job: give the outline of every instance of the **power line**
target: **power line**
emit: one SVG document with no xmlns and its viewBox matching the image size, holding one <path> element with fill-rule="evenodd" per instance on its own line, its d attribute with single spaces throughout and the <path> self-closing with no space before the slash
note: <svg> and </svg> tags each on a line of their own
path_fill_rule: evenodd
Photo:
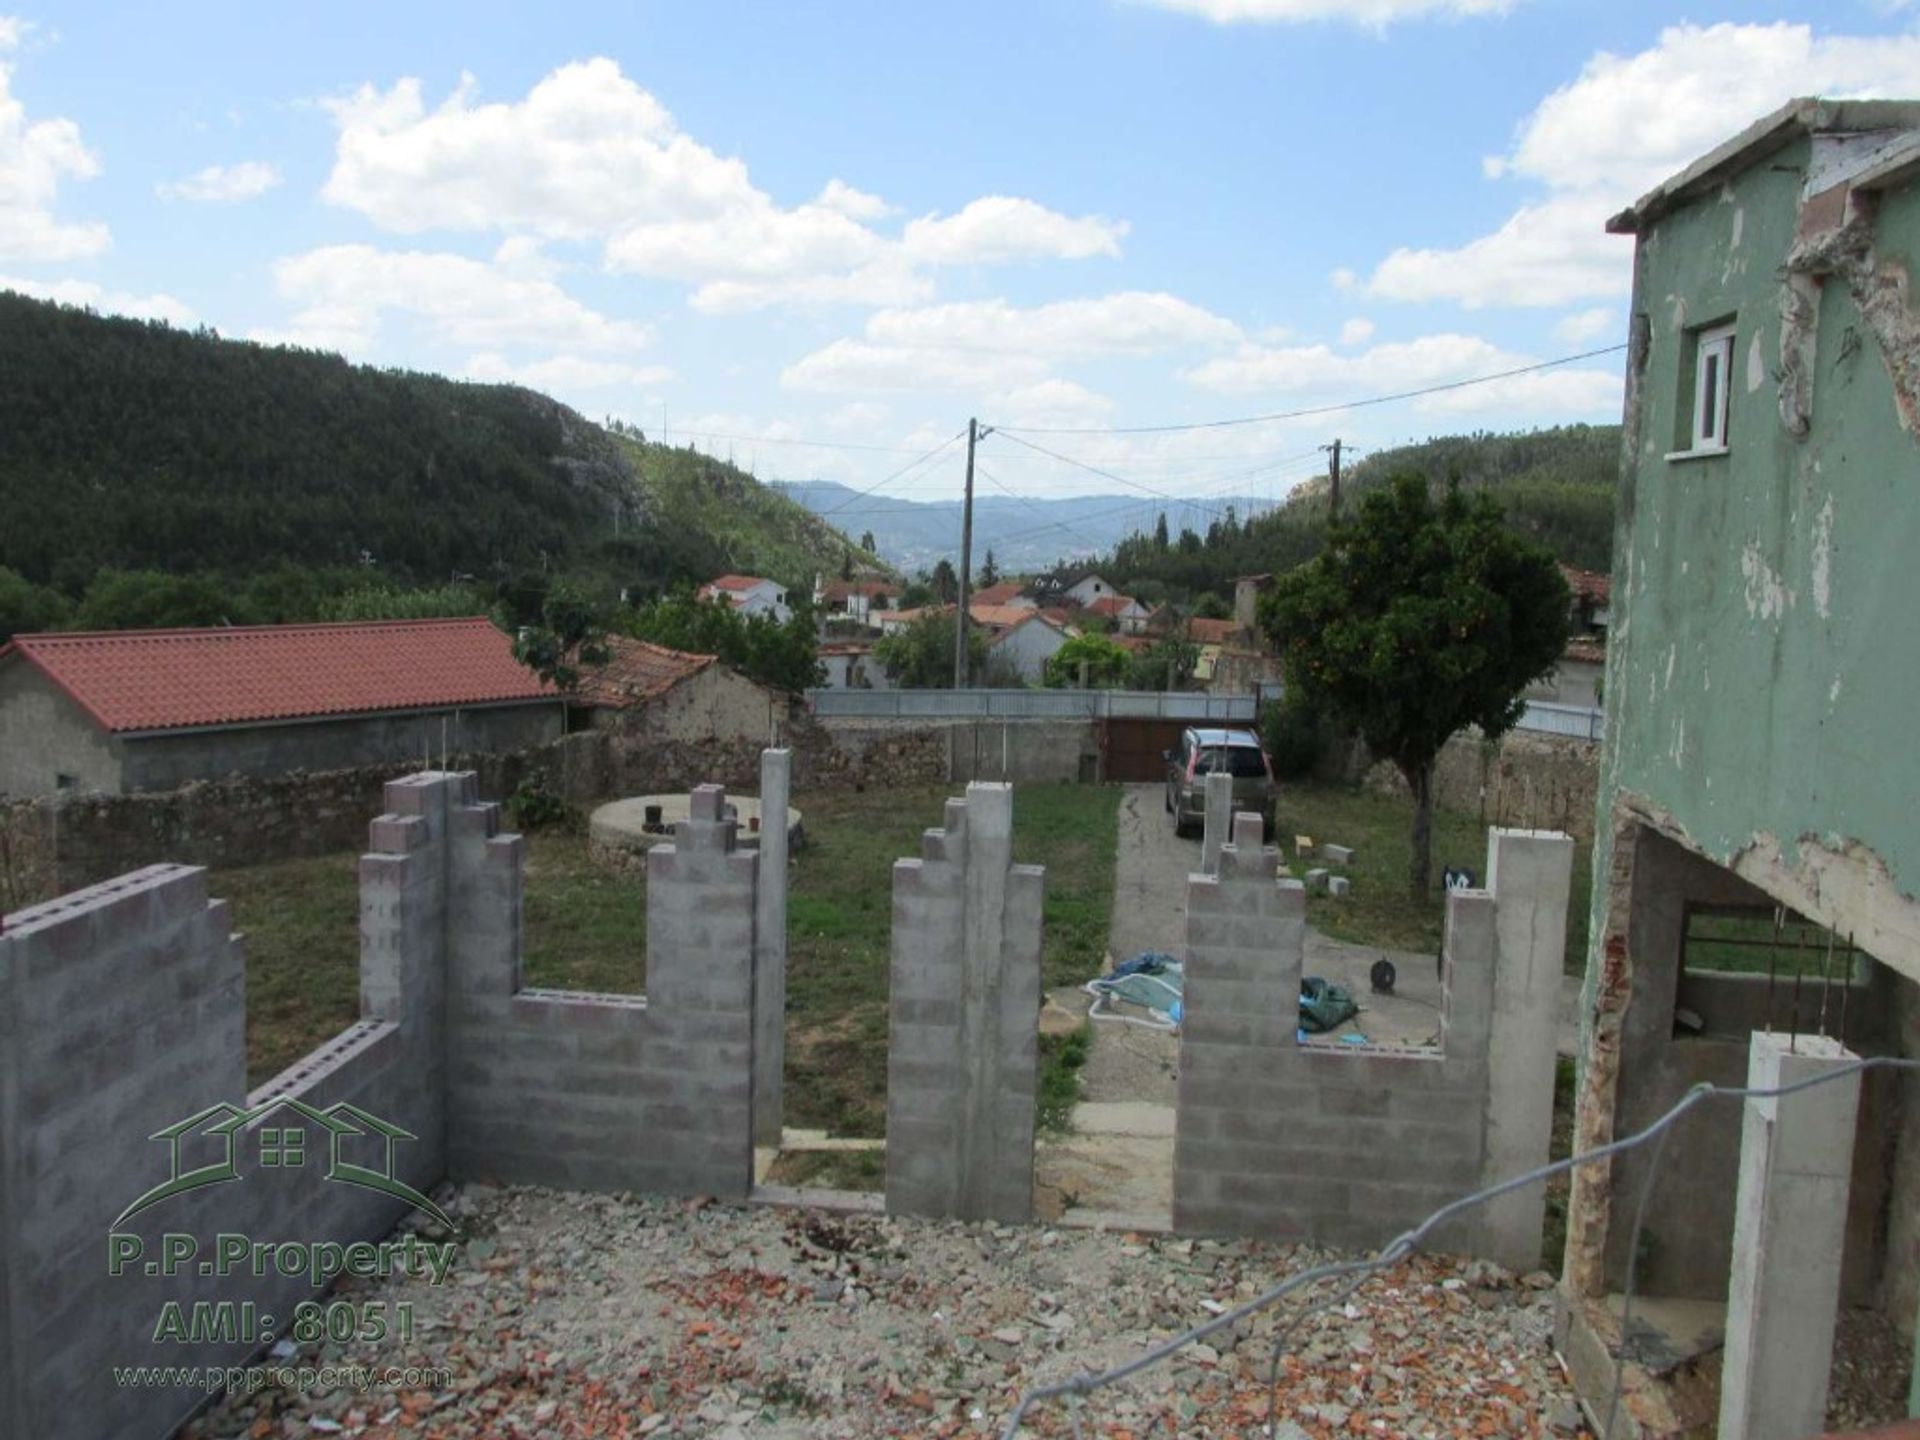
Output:
<svg viewBox="0 0 1920 1440">
<path fill-rule="evenodd" d="M 841 504 L 825 511 L 815 512 L 818 519 L 825 519 L 848 507 L 857 500 L 870 496 L 882 488 L 936 457 L 954 444 L 967 432 L 962 430 L 865 490 L 860 491 Z"/>
<path fill-rule="evenodd" d="M 1627 345 L 1623 343 L 1479 376 L 1381 396 L 1285 412 L 1191 423 L 1125 427 L 1030 427 L 994 426 L 1009 438 L 1014 438 L 1010 431 L 1031 434 L 1119 435 L 1197 431 L 1305 418 L 1391 403 L 1456 390 L 1541 371 L 1580 361 L 1626 351 Z"/>
<path fill-rule="evenodd" d="M 1171 494 L 1140 483 L 1110 471 L 1046 448 L 1033 442 L 1022 439 L 1017 435 L 1002 433 L 1006 439 L 1059 461 L 1076 467 L 1167 502 L 1190 505 L 1213 514 L 1214 518 L 1221 518 L 1223 512 L 1220 507 L 1211 507 L 1201 504 L 1190 497 Z"/>
<path fill-rule="evenodd" d="M 831 441 L 764 435 L 741 435 L 718 432 L 706 432 L 683 429 L 680 434 L 698 439 L 840 450 L 908 454 L 915 453 L 916 447 L 907 445 L 889 445 L 870 443 Z"/>
<path fill-rule="evenodd" d="M 1017 1440 L 1028 1412 L 1045 1400 L 1084 1396 L 1164 1361 L 1188 1345 L 1246 1320 L 1299 1290 L 1324 1280 L 1351 1277 L 1343 1289 L 1294 1315 L 1276 1338 L 1269 1370 L 1269 1392 L 1277 1398 L 1279 1360 L 1294 1331 L 1307 1317 L 1345 1301 L 1369 1275 L 1392 1267 L 1415 1252 L 1438 1226 L 1501 1196 L 1654 1142 L 1654 1155 L 1643 1188 L 1630 1242 L 1622 1336 L 1629 1335 L 1635 1275 L 1646 1197 L 1659 1170 L 1666 1134 L 1682 1116 L 1706 1099 L 1778 1099 L 1874 1069 L 1920 1070 L 1920 1060 L 1874 1055 L 1777 1088 L 1732 1087 L 1703 1082 L 1692 1087 L 1672 1107 L 1640 1131 L 1578 1155 L 1547 1164 L 1447 1203 L 1372 1256 L 1321 1265 L 1296 1273 L 1242 1305 L 1215 1316 L 1129 1360 L 1099 1372 L 1083 1373 L 1028 1389 L 1002 1431 L 1002 1440 Z M 1615 1368 L 1613 1399 L 1603 1437 L 1611 1435 L 1626 1370 L 1624 1359 Z M 1277 1405 L 1269 1400 L 1267 1435 L 1277 1434 Z M 1079 1417 L 1069 1410 L 1077 1434 Z"/>
</svg>

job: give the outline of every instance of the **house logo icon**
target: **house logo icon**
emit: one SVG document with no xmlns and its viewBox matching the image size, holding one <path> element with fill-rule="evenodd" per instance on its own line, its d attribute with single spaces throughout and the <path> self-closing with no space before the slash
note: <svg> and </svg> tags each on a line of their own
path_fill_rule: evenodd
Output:
<svg viewBox="0 0 1920 1440">
<path fill-rule="evenodd" d="M 286 1094 L 247 1109 L 223 1101 L 161 1129 L 148 1138 L 168 1145 L 171 1176 L 142 1195 L 115 1218 L 112 1229 L 160 1202 L 188 1192 L 242 1179 L 236 1155 L 250 1142 L 258 1142 L 254 1154 L 261 1169 L 301 1169 L 307 1165 L 309 1135 L 326 1136 L 324 1179 L 381 1193 L 400 1199 L 450 1230 L 457 1227 L 433 1201 L 394 1176 L 395 1144 L 419 1137 L 344 1100 L 322 1110 Z M 186 1169 L 182 1146 L 195 1137 L 212 1144 L 218 1158 Z M 349 1143 L 367 1141 L 362 1157 L 377 1163 L 361 1164 L 349 1159 Z"/>
</svg>

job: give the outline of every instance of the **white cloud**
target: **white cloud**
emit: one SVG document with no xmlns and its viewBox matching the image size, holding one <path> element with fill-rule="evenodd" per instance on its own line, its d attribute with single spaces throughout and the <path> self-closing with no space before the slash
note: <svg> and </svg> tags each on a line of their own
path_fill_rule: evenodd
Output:
<svg viewBox="0 0 1920 1440">
<path fill-rule="evenodd" d="M 753 184 L 742 159 L 723 157 L 680 130 L 667 108 L 603 57 L 554 69 L 517 102 L 479 103 L 471 76 L 430 111 L 418 79 L 404 78 L 385 91 L 369 85 L 329 105 L 339 131 L 335 163 L 322 192 L 329 202 L 358 211 L 384 229 L 412 234 L 434 229 L 497 231 L 598 246 L 607 269 L 680 282 L 693 287 L 696 309 L 732 312 L 785 303 L 912 304 L 932 294 L 918 266 L 1115 254 L 1125 225 L 1099 217 L 1067 217 L 1021 197 L 986 197 L 950 217 L 915 220 L 899 238 L 874 228 L 894 207 L 835 176 L 810 201 L 787 207 Z"/>
<path fill-rule="evenodd" d="M 1023 386 L 1017 386 L 988 397 L 989 409 L 999 423 L 1015 426 L 1099 426 L 1110 422 L 1113 405 L 1112 399 L 1071 380 L 1054 377 Z"/>
<path fill-rule="evenodd" d="M 396 313 L 416 318 L 436 342 L 491 349 L 521 346 L 574 353 L 607 354 L 639 349 L 649 340 L 645 325 L 613 319 L 589 308 L 546 279 L 514 277 L 493 266 L 458 255 L 428 252 L 386 252 L 363 244 L 319 248 L 278 262 L 274 279 L 280 296 L 298 308 L 288 328 L 255 333 L 255 338 L 346 352 L 364 352 L 376 342 L 386 315 Z"/>
<path fill-rule="evenodd" d="M 910 257 L 934 264 L 991 264 L 1039 258 L 1080 259 L 1101 256 L 1117 258 L 1129 225 L 1099 215 L 1071 218 L 1050 210 L 1027 198 L 989 195 L 972 201 L 956 214 L 947 217 L 929 216 L 908 223 L 902 240 Z"/>
<path fill-rule="evenodd" d="M 1344 322 L 1339 334 L 1340 344 L 1350 347 L 1364 344 L 1375 334 L 1376 326 L 1370 319 L 1356 317 Z"/>
<path fill-rule="evenodd" d="M 912 349 L 843 338 L 802 358 L 781 373 L 781 386 L 795 390 L 834 393 L 887 392 L 926 390 L 977 392 L 1013 384 L 1032 384 L 1047 378 L 1045 361 L 1036 356 L 999 354 L 983 351 L 941 348 Z"/>
<path fill-rule="evenodd" d="M 256 197 L 279 185 L 282 179 L 276 167 L 267 162 L 249 161 L 227 166 L 211 165 L 179 181 L 159 183 L 154 189 L 162 200 L 183 200 L 208 203 L 228 203 Z"/>
<path fill-rule="evenodd" d="M 1239 328 L 1232 322 L 1168 293 L 1135 291 L 1020 308 L 1001 300 L 953 303 L 922 308 L 884 310 L 868 318 L 865 336 L 876 343 L 907 348 L 942 348 L 979 351 L 1016 352 L 1060 358 L 1112 354 L 1144 354 L 1185 345 L 1229 342 L 1240 337 Z"/>
<path fill-rule="evenodd" d="M 835 178 L 828 181 L 814 201 L 815 205 L 844 215 L 855 220 L 870 221 L 881 219 L 898 212 L 896 208 L 877 196 L 861 191 L 839 179 Z"/>
<path fill-rule="evenodd" d="M 1611 336 L 1624 328 L 1615 308 L 1603 306 L 1568 314 L 1555 323 L 1552 332 L 1555 338 L 1568 343 L 1580 343 Z"/>
<path fill-rule="evenodd" d="M 1216 24 L 1249 23 L 1299 23 L 1340 19 L 1377 30 L 1397 21 L 1437 15 L 1457 17 L 1505 14 L 1514 0 L 1148 0 L 1161 8 L 1198 15 Z"/>
<path fill-rule="evenodd" d="M 1281 348 L 1250 344 L 1188 370 L 1184 378 L 1198 387 L 1228 395 L 1291 395 L 1310 402 L 1317 397 L 1361 398 L 1466 380 L 1526 366 L 1535 358 L 1505 351 L 1479 336 L 1444 333 L 1376 346 L 1357 354 L 1342 354 L 1323 344 Z M 1598 370 L 1552 370 L 1469 386 L 1420 398 L 1415 408 L 1430 413 L 1525 410 L 1549 413 L 1596 413 L 1619 407 L 1620 377 Z"/>
<path fill-rule="evenodd" d="M 0 275 L 0 290 L 11 290 L 37 298 L 89 308 L 101 313 L 164 321 L 178 327 L 189 327 L 197 323 L 198 315 L 185 302 L 164 293 L 141 295 L 105 288 L 93 282 L 74 280 L 45 281 Z"/>
<path fill-rule="evenodd" d="M 492 351 L 470 356 L 462 373 L 473 380 L 511 383 L 540 391 L 563 395 L 574 391 L 616 388 L 648 388 L 674 379 L 672 368 L 658 365 L 640 366 L 618 361 L 570 355 L 559 355 L 519 365 Z"/>
<path fill-rule="evenodd" d="M 782 374 L 782 384 L 793 389 L 839 392 L 906 390 L 1025 391 L 1044 382 L 1067 385 L 1048 374 L 1051 360 L 1148 354 L 1191 345 L 1226 343 L 1242 333 L 1234 323 L 1164 292 L 1123 292 L 1102 297 L 1062 301 L 1021 308 L 1000 299 L 881 310 L 868 318 L 862 339 L 841 339 L 799 360 Z"/>
<path fill-rule="evenodd" d="M 62 223 L 53 210 L 63 179 L 87 180 L 100 173 L 98 158 L 84 146 L 78 126 L 67 118 L 54 118 L 29 123 L 23 104 L 11 94 L 12 65 L 0 60 L 0 260 L 55 262 L 93 256 L 105 251 L 111 241 L 107 225 L 97 222 Z M 29 27 L 19 18 L 0 18 L 0 55 L 17 48 Z"/>
<path fill-rule="evenodd" d="M 1596 54 L 1576 79 L 1547 96 L 1520 125 L 1511 151 L 1483 162 L 1490 179 L 1521 178 L 1542 187 L 1544 195 L 1521 204 L 1498 230 L 1457 247 L 1397 248 L 1376 267 L 1364 289 L 1381 298 L 1415 301 L 1453 300 L 1463 304 L 1550 306 L 1623 295 L 1629 284 L 1629 244 L 1602 231 L 1605 218 L 1793 95 L 1899 95 L 1920 92 L 1920 36 L 1867 37 L 1817 36 L 1808 24 L 1677 26 L 1664 30 L 1654 46 L 1632 55 Z"/>
</svg>

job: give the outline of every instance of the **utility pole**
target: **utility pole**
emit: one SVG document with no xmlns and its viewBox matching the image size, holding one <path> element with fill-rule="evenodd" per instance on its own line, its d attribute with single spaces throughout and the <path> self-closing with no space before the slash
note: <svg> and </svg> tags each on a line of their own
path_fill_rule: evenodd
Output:
<svg viewBox="0 0 1920 1440">
<path fill-rule="evenodd" d="M 970 568 L 973 513 L 974 463 L 977 440 L 991 433 L 991 427 L 980 428 L 976 419 L 969 418 L 963 513 L 963 524 L 958 583 L 955 629 L 956 652 L 954 670 L 954 688 L 966 689 L 969 682 L 968 648 Z"/>
<path fill-rule="evenodd" d="M 1330 484 L 1330 518 L 1337 519 L 1339 515 L 1341 459 L 1343 444 L 1342 439 L 1336 438 L 1330 445 L 1320 447 L 1322 451 L 1330 452 L 1331 457 L 1329 474 Z"/>
</svg>

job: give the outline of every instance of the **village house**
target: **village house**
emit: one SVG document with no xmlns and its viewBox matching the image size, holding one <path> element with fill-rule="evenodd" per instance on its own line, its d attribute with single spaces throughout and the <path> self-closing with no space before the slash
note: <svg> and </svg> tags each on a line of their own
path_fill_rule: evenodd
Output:
<svg viewBox="0 0 1920 1440">
<path fill-rule="evenodd" d="M 607 663 L 584 671 L 572 701 L 594 729 L 644 730 L 648 742 L 677 741 L 718 746 L 739 742 L 761 745 L 777 743 L 785 731 L 793 697 L 759 683 L 711 655 L 679 651 L 624 636 L 609 635 Z"/>
<path fill-rule="evenodd" d="M 1113 596 L 1118 593 L 1112 585 L 1096 573 L 1088 572 L 1081 575 L 1060 589 L 1058 597 L 1062 603 L 1083 608 L 1091 608 L 1096 602 Z"/>
<path fill-rule="evenodd" d="M 823 620 L 846 619 L 867 626 L 873 613 L 895 609 L 904 591 L 904 586 L 896 581 L 866 579 L 823 581 L 816 577 L 814 596 Z"/>
<path fill-rule="evenodd" d="M 702 600 L 724 600 L 743 615 L 766 615 L 783 624 L 792 616 L 786 589 L 773 580 L 755 576 L 728 574 L 714 578 L 699 589 L 698 598 Z"/>
<path fill-rule="evenodd" d="M 26 797 L 68 792 L 122 793 L 171 789 L 191 781 L 354 767 L 463 752 L 516 750 L 559 738 L 566 730 L 563 700 L 513 657 L 511 639 L 483 617 L 405 621 L 18 635 L 0 651 L 0 794 Z"/>
<path fill-rule="evenodd" d="M 1920 666 L 1896 659 L 1914 601 L 1913 538 L 1920 530 L 1920 321 L 1908 281 L 1920 265 L 1920 102 L 1795 100 L 1712 152 L 1609 222 L 1636 243 L 1613 589 L 1591 611 L 1607 618 L 1604 738 L 1574 1149 L 1587 1152 L 1648 1125 L 1699 1083 L 1765 1085 L 1843 1071 L 1849 1055 L 1920 1056 L 1920 832 L 1913 820 L 1913 717 L 1920 712 Z M 1651 1176 L 1646 1149 L 1576 1173 L 1568 1204 L 1561 1349 L 1584 1396 L 1603 1413 L 1625 1364 L 1624 1433 L 1821 1434 L 1838 1312 L 1857 1337 L 1883 1329 L 1910 1347 L 1920 1300 L 1920 1082 L 1879 1070 L 1749 1108 L 1719 1103 L 1690 1115 Z M 1630 1271 L 1641 1300 L 1629 1359 L 1621 1360 L 1618 1308 Z"/>
<path fill-rule="evenodd" d="M 1150 614 L 1149 610 L 1131 597 L 1118 594 L 1107 594 L 1081 607 L 1089 614 L 1109 623 L 1116 633 L 1124 635 L 1140 635 L 1146 632 Z"/>
<path fill-rule="evenodd" d="M 1000 607 L 974 607 L 969 611 L 978 622 L 988 624 L 981 616 L 982 609 L 993 609 L 1000 617 L 1017 616 L 1010 621 L 988 626 L 990 633 L 988 652 L 990 663 L 997 659 L 1008 673 L 1015 675 L 1025 684 L 1036 685 L 1044 683 L 1047 663 L 1071 638 L 1071 631 L 1065 625 L 1035 609 L 1004 606 Z"/>
<path fill-rule="evenodd" d="M 969 596 L 970 605 L 976 604 L 1029 609 L 1038 609 L 1038 603 L 1024 593 L 1024 583 L 1019 581 L 1003 581 L 974 591 Z"/>
<path fill-rule="evenodd" d="M 1560 566 L 1571 593 L 1569 636 L 1557 666 L 1525 691 L 1528 698 L 1570 706 L 1590 708 L 1598 707 L 1603 690 L 1606 633 L 1610 615 L 1610 576 L 1564 565 Z"/>
<path fill-rule="evenodd" d="M 873 656 L 873 643 L 864 641 L 847 641 L 822 644 L 816 653 L 825 672 L 821 684 L 826 689 L 873 689 L 882 690 L 894 688 L 891 674 Z"/>
</svg>

